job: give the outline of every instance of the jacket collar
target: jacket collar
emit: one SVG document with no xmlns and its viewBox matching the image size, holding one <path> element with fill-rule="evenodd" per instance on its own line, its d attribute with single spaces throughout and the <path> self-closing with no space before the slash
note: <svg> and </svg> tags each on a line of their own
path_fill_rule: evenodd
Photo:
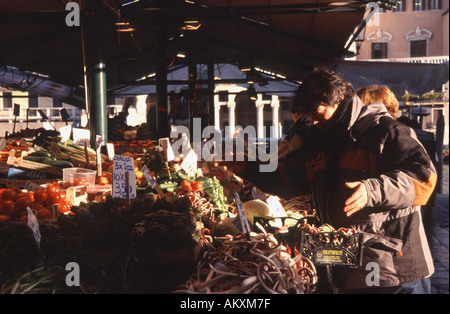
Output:
<svg viewBox="0 0 450 314">
<path fill-rule="evenodd" d="M 367 106 L 363 104 L 363 103 L 356 94 L 353 99 L 353 103 L 351 117 L 350 122 L 348 127 L 349 133 L 353 140 L 356 140 L 356 137 L 368 129 L 378 124 L 381 117 L 386 116 L 391 117 L 386 108 L 384 104 L 380 102 L 374 103 Z"/>
</svg>

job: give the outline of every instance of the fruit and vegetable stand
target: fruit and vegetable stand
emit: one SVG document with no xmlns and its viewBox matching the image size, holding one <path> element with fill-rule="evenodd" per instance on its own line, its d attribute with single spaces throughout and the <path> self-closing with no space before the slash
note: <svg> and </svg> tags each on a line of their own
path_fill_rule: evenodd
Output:
<svg viewBox="0 0 450 314">
<path fill-rule="evenodd" d="M 267 194 L 233 172 L 233 163 L 196 161 L 187 165 L 189 157 L 181 154 L 168 160 L 166 151 L 155 141 L 133 141 L 116 143 L 118 153 L 113 158 L 69 141 L 61 142 L 58 135 L 42 129 L 31 138 L 6 139 L 1 155 L 2 180 L 0 216 L 0 293 L 239 293 L 292 293 L 305 294 L 316 293 L 319 280 L 317 266 L 357 266 L 361 258 L 362 240 L 354 230 L 335 227 L 320 223 L 309 195 L 302 195 L 290 200 Z M 68 265 L 76 265 L 81 272 L 78 284 L 67 284 Z M 11 175 L 11 169 L 24 171 L 23 177 Z M 130 151 L 124 151 L 124 147 L 131 147 Z"/>
</svg>

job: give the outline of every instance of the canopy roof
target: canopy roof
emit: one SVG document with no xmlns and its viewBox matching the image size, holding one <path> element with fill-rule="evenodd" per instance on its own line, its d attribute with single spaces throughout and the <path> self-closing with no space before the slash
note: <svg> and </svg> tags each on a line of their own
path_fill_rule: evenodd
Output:
<svg viewBox="0 0 450 314">
<path fill-rule="evenodd" d="M 348 54 L 345 46 L 354 29 L 362 20 L 368 0 L 350 1 L 312 0 L 107 0 L 99 1 L 100 6 L 95 11 L 85 10 L 84 1 L 71 1 L 80 3 L 82 26 L 66 26 L 65 19 L 69 13 L 66 9 L 67 0 L 1 0 L 0 5 L 0 19 L 2 48 L 0 52 L 0 66 L 12 66 L 21 71 L 28 71 L 43 74 L 51 81 L 74 88 L 84 85 L 83 32 L 83 19 L 95 16 L 100 20 L 101 34 L 97 39 L 103 45 L 103 58 L 106 65 L 108 91 L 124 85 L 132 85 L 140 78 L 156 71 L 157 47 L 163 43 L 167 47 L 163 62 L 168 68 L 187 64 L 228 63 L 236 65 L 251 65 L 283 76 L 289 81 L 301 80 L 304 74 L 318 64 L 333 62 Z M 132 32 L 117 32 L 124 27 L 117 22 L 128 22 Z M 187 58 L 181 60 L 175 56 L 180 51 L 187 52 Z"/>
<path fill-rule="evenodd" d="M 347 81 L 351 82 L 355 89 L 367 85 L 387 85 L 398 97 L 402 96 L 407 92 L 411 94 L 420 95 L 439 88 L 449 81 L 449 61 L 438 64 L 397 62 L 386 62 L 382 61 L 378 62 L 370 61 L 340 61 L 337 65 L 337 69 Z"/>
<path fill-rule="evenodd" d="M 293 83 L 280 79 L 275 76 L 262 73 L 258 73 L 259 81 L 255 82 L 254 86 L 255 92 L 267 94 L 276 94 L 287 97 L 292 96 L 295 91 L 298 87 L 298 84 Z M 214 78 L 217 85 L 222 84 L 233 84 L 241 87 L 247 89 L 248 86 L 246 74 L 240 70 L 238 66 L 231 64 L 214 64 Z M 139 81 L 131 85 L 122 86 L 110 91 L 112 96 L 129 96 L 147 94 L 156 94 L 156 79 L 154 75 L 150 75 L 150 77 Z M 188 82 L 186 79 L 189 74 L 188 66 L 181 66 L 168 72 L 167 76 L 168 88 L 168 92 L 186 90 L 189 88 Z M 207 80 L 203 80 L 207 71 L 207 65 L 198 64 L 199 86 L 207 89 Z"/>
</svg>

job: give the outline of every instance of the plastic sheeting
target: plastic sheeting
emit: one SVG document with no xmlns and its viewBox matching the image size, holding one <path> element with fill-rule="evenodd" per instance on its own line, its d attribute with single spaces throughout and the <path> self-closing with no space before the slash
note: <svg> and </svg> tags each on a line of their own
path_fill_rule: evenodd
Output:
<svg viewBox="0 0 450 314">
<path fill-rule="evenodd" d="M 355 89 L 367 85 L 387 85 L 398 97 L 404 95 L 407 91 L 409 94 L 420 95 L 440 88 L 449 81 L 449 61 L 439 64 L 418 63 L 371 61 L 342 61 L 338 63 L 337 69 L 343 76 L 347 80 L 352 83 Z"/>
<path fill-rule="evenodd" d="M 31 94 L 46 97 L 44 96 L 55 98 L 61 101 L 80 108 L 84 107 L 84 93 L 83 89 L 75 88 L 55 82 L 47 77 L 38 73 L 27 71 L 23 71 L 11 66 L 0 67 L 0 86 L 8 89 L 15 90 L 25 91 Z"/>
</svg>

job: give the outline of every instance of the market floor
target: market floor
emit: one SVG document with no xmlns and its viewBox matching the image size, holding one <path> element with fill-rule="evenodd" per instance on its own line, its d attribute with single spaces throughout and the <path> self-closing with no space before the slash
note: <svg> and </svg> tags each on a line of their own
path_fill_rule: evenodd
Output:
<svg viewBox="0 0 450 314">
<path fill-rule="evenodd" d="M 434 261 L 435 271 L 431 278 L 431 290 L 432 294 L 449 294 L 449 166 L 448 164 L 443 167 L 443 178 L 442 193 L 436 195 L 435 205 L 432 210 L 431 217 L 427 230 L 428 234 L 429 243 L 432 255 Z"/>
</svg>

